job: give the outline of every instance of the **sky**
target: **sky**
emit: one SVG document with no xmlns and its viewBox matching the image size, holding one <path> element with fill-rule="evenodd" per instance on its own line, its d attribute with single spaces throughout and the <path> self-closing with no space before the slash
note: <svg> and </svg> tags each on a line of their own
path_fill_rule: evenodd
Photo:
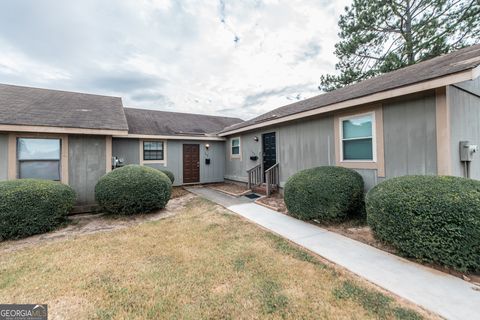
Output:
<svg viewBox="0 0 480 320">
<path fill-rule="evenodd" d="M 318 88 L 320 75 L 333 72 L 336 59 L 333 53 L 335 44 L 338 40 L 338 18 L 350 1 L 309 0 L 187 0 L 183 1 L 165 0 L 1 0 L 0 5 L 0 83 L 118 96 L 122 97 L 125 106 L 131 107 L 238 117 L 246 120 L 278 107 L 320 94 Z"/>
</svg>

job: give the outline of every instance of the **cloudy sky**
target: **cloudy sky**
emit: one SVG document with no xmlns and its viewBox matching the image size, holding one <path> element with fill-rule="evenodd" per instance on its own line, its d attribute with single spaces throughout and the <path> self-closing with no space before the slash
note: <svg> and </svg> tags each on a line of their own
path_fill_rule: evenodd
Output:
<svg viewBox="0 0 480 320">
<path fill-rule="evenodd" d="M 125 106 L 173 111 L 235 116 L 247 119 L 277 107 L 318 94 L 319 76 L 324 73 L 333 72 L 336 59 L 333 54 L 334 45 L 337 40 L 337 18 L 350 1 L 344 0 L 207 0 L 203 1 L 147 0 L 86 0 L 76 1 L 54 0 L 1 0 L 0 5 L 0 82 L 4 83 L 121 96 Z"/>
</svg>

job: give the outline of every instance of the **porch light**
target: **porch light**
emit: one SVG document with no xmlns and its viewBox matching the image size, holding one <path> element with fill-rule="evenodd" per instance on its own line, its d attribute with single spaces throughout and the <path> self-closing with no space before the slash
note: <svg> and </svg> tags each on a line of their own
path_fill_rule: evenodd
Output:
<svg viewBox="0 0 480 320">
<path fill-rule="evenodd" d="M 208 150 L 210 146 L 208 143 L 205 145 L 206 150 Z"/>
</svg>

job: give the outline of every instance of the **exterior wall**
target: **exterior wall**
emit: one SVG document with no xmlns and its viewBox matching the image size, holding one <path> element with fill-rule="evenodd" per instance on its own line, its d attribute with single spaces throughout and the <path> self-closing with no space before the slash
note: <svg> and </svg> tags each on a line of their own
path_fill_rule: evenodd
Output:
<svg viewBox="0 0 480 320">
<path fill-rule="evenodd" d="M 411 174 L 437 174 L 436 135 L 436 102 L 434 92 L 428 92 L 421 95 L 410 96 L 386 102 L 381 105 L 364 106 L 357 108 L 360 114 L 366 109 L 373 110 L 380 108 L 376 120 L 381 121 L 383 136 L 376 139 L 381 153 L 377 151 L 377 156 L 381 154 L 381 159 L 377 159 L 379 169 L 366 163 L 340 163 L 336 156 L 336 149 L 342 145 L 335 141 L 335 123 L 343 113 L 336 114 L 314 119 L 300 121 L 238 135 L 234 135 L 228 138 L 241 137 L 241 159 L 230 159 L 230 138 L 227 142 L 226 169 L 225 178 L 230 180 L 247 182 L 248 178 L 246 171 L 261 163 L 262 133 L 277 132 L 277 158 L 280 165 L 280 186 L 283 187 L 288 178 L 300 170 L 323 165 L 347 165 L 361 174 L 364 179 L 366 191 L 385 179 L 397 176 Z M 250 155 L 258 155 L 260 160 L 254 161 L 250 160 Z M 383 172 L 383 162 L 385 167 L 385 173 L 379 173 L 381 167 Z M 348 113 L 356 113 L 355 109 L 350 109 Z M 253 139 L 258 136 L 258 143 Z"/>
<path fill-rule="evenodd" d="M 140 164 L 139 141 L 138 139 L 116 138 L 112 139 L 112 156 L 115 156 L 119 158 L 123 158 L 125 165 L 132 164 Z"/>
<path fill-rule="evenodd" d="M 68 152 L 69 162 L 69 185 L 74 189 L 77 194 L 77 205 L 83 206 L 86 205 L 91 205 L 95 203 L 94 188 L 99 178 L 106 173 L 106 136 L 69 135 L 69 148 Z"/>
<path fill-rule="evenodd" d="M 334 132 L 333 117 L 327 117 L 308 121 L 304 121 L 281 127 L 277 130 L 279 137 L 278 149 L 280 168 L 280 186 L 283 187 L 289 177 L 301 170 L 318 166 L 329 165 L 333 165 L 335 161 L 334 144 L 333 138 Z"/>
<path fill-rule="evenodd" d="M 200 183 L 204 183 L 223 182 L 225 169 L 225 141 L 204 141 L 182 140 L 166 140 L 166 164 L 156 163 L 145 163 L 145 165 L 159 169 L 170 170 L 175 176 L 174 186 L 178 186 L 183 184 L 183 144 L 199 144 L 200 148 Z M 112 155 L 120 158 L 124 158 L 126 164 L 140 164 L 140 148 L 139 139 L 123 138 L 115 138 L 112 143 Z M 210 163 L 208 166 L 205 162 L 205 158 L 210 158 Z M 206 150 L 205 144 L 210 144 L 209 150 Z"/>
<path fill-rule="evenodd" d="M 452 175 L 459 176 L 463 176 L 463 165 L 460 161 L 459 148 L 459 141 L 468 140 L 473 144 L 480 145 L 480 77 L 473 81 L 469 81 L 453 86 L 447 86 L 447 99 L 450 109 L 451 160 L 452 166 Z M 470 166 L 470 177 L 476 179 L 480 179 L 480 154 L 476 153 Z"/>
<path fill-rule="evenodd" d="M 7 180 L 8 178 L 8 134 L 0 134 L 0 181 L 3 180 Z"/>
<path fill-rule="evenodd" d="M 280 165 L 280 184 L 282 188 L 290 176 L 301 170 L 317 166 L 326 165 L 332 165 L 334 161 L 333 128 L 333 117 L 325 117 L 316 119 L 293 123 L 275 128 L 269 128 L 240 135 L 241 141 L 241 159 L 231 159 L 230 154 L 230 138 L 227 142 L 226 167 L 225 179 L 247 182 L 248 178 L 246 171 L 261 163 L 262 153 L 262 134 L 272 132 L 276 132 L 277 146 L 277 158 Z M 253 155 L 258 156 L 258 160 L 253 161 L 249 158 Z M 259 141 L 254 141 L 256 136 Z"/>
<path fill-rule="evenodd" d="M 422 175 L 428 174 L 435 175 L 437 171 L 436 128 L 436 113 L 435 97 L 432 93 L 423 96 L 417 97 L 411 99 L 388 103 L 384 103 L 383 107 L 384 129 L 384 149 L 386 178 L 390 178 L 398 176 L 419 174 Z"/>
</svg>

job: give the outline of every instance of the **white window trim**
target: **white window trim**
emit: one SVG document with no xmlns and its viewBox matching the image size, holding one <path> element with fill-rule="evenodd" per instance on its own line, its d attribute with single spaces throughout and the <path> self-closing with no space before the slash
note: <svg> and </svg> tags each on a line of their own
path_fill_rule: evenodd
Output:
<svg viewBox="0 0 480 320">
<path fill-rule="evenodd" d="M 168 155 L 167 151 L 168 149 L 167 144 L 168 146 L 167 140 L 155 139 L 140 139 L 139 141 L 139 145 L 140 165 L 149 164 L 162 164 L 167 167 L 167 159 Z M 151 141 L 162 142 L 163 144 L 163 155 L 164 159 L 162 160 L 144 160 L 144 141 Z"/>
<path fill-rule="evenodd" d="M 230 159 L 242 159 L 242 148 L 241 137 L 239 136 L 235 137 L 232 137 L 230 140 L 229 144 L 230 152 L 229 150 L 230 155 Z M 239 154 L 234 154 L 232 153 L 233 145 L 232 145 L 234 140 L 235 140 L 238 139 L 239 143 Z"/>
<path fill-rule="evenodd" d="M 375 112 L 371 111 L 366 113 L 356 114 L 338 118 L 339 123 L 340 151 L 339 149 L 340 155 L 340 161 L 347 163 L 377 163 L 377 157 L 376 134 L 376 125 Z M 372 118 L 372 160 L 345 160 L 343 157 L 343 121 L 358 118 L 364 117 L 367 116 L 371 116 Z"/>
</svg>

